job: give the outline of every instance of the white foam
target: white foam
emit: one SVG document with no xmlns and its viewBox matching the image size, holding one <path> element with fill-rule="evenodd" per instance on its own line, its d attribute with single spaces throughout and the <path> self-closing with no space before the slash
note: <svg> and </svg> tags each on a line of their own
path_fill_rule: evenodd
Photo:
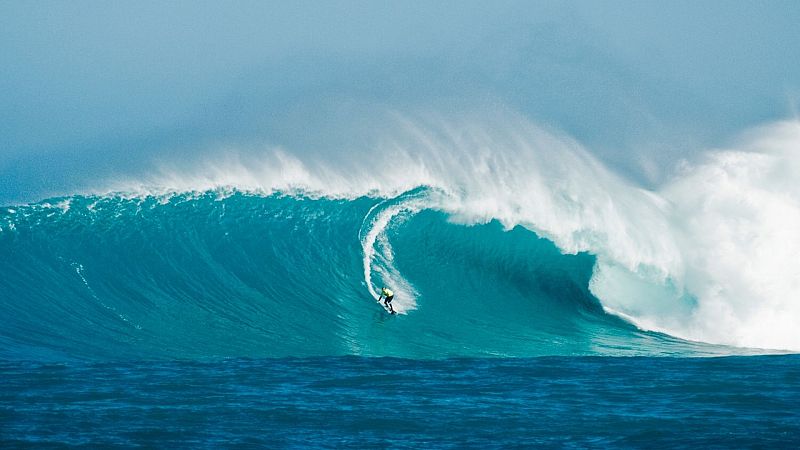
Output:
<svg viewBox="0 0 800 450">
<path fill-rule="evenodd" d="M 372 207 L 365 218 L 359 233 L 362 249 L 364 282 L 371 296 L 376 299 L 380 296 L 374 286 L 375 278 L 379 279 L 382 285 L 390 287 L 394 291 L 395 297 L 392 303 L 394 310 L 400 314 L 405 314 L 417 307 L 416 301 L 418 294 L 411 283 L 405 279 L 395 265 L 393 251 L 386 232 L 390 225 L 397 226 L 405 218 L 433 205 L 428 197 L 413 196 L 390 205 L 385 205 L 386 201 Z M 379 273 L 378 277 L 373 277 L 373 267 Z"/>
<path fill-rule="evenodd" d="M 754 347 L 800 350 L 800 334 L 796 332 L 800 319 L 800 188 L 800 127 L 797 122 L 786 122 L 754 131 L 738 148 L 713 152 L 702 163 L 690 168 L 661 191 L 675 206 L 670 217 L 687 268 L 685 280 L 686 289 L 699 300 L 688 327 L 694 338 Z"/>
</svg>

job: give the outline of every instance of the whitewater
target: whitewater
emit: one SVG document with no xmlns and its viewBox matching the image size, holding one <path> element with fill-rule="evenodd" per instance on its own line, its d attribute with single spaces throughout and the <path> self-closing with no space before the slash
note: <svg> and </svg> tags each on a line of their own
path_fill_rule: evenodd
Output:
<svg viewBox="0 0 800 450">
<path fill-rule="evenodd" d="M 85 193 L 0 209 L 0 237 L 3 333 L 0 349 L 5 355 L 134 357 L 283 356 L 361 355 L 405 357 L 678 354 L 698 355 L 800 350 L 796 326 L 800 321 L 800 184 L 800 124 L 789 120 L 745 133 L 731 148 L 710 150 L 680 163 L 663 184 L 646 188 L 611 170 L 574 138 L 508 112 L 488 117 L 388 114 L 388 128 L 364 146 L 301 152 L 277 147 L 239 149 L 228 147 L 197 162 L 165 162 L 149 176 L 112 181 Z M 373 301 L 384 284 L 395 290 L 398 316 L 390 317 Z"/>
</svg>

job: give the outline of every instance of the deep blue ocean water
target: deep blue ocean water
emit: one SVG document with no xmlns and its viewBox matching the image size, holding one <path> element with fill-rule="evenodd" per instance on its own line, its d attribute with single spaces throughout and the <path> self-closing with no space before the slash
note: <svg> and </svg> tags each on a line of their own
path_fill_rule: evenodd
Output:
<svg viewBox="0 0 800 450">
<path fill-rule="evenodd" d="M 773 351 L 706 344 L 642 329 L 605 309 L 589 288 L 597 258 L 589 253 L 564 254 L 551 242 L 522 227 L 507 229 L 495 220 L 466 226 L 423 204 L 433 193 L 424 187 L 393 198 L 340 199 L 214 191 L 156 196 L 72 196 L 0 210 L 0 447 L 264 447 L 437 448 L 488 447 L 797 448 L 800 441 L 800 357 Z M 395 289 L 398 315 L 390 316 L 370 297 L 381 284 Z"/>
<path fill-rule="evenodd" d="M 234 359 L 215 361 L 155 361 L 53 364 L 4 362 L 0 366 L 3 386 L 0 392 L 0 445 L 5 448 L 24 447 L 111 446 L 205 448 L 259 446 L 270 448 L 525 448 L 530 447 L 593 448 L 797 448 L 800 441 L 800 356 L 754 356 L 714 358 L 608 357 L 469 358 L 433 360 L 357 357 Z"/>
</svg>

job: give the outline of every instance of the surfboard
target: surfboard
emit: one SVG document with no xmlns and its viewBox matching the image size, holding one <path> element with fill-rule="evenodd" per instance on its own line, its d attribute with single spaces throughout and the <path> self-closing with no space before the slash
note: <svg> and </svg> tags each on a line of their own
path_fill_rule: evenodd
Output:
<svg viewBox="0 0 800 450">
<path fill-rule="evenodd" d="M 393 312 L 380 300 L 379 301 L 379 297 L 374 299 L 376 300 L 376 302 L 381 305 L 384 310 L 388 313 L 392 315 L 395 315 L 397 311 Z"/>
</svg>

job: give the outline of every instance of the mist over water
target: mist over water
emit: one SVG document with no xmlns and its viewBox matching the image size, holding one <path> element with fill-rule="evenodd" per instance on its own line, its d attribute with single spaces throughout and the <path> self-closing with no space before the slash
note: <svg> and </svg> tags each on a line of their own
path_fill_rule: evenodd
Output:
<svg viewBox="0 0 800 450">
<path fill-rule="evenodd" d="M 330 148 L 360 147 L 365 121 L 371 129 L 383 126 L 373 118 L 390 110 L 411 116 L 421 109 L 458 119 L 466 111 L 491 111 L 492 105 L 507 108 L 540 125 L 558 129 L 582 143 L 611 170 L 652 189 L 670 179 L 678 161 L 724 144 L 744 130 L 796 114 L 800 82 L 800 33 L 795 25 L 800 12 L 795 1 L 777 1 L 767 8 L 745 2 L 678 2 L 668 5 L 651 2 L 574 3 L 505 1 L 493 4 L 421 4 L 375 5 L 344 1 L 326 5 L 242 3 L 238 6 L 148 3 L 113 5 L 43 3 L 31 6 L 6 3 L 0 6 L 0 53 L 6 68 L 0 78 L 0 177 L 0 204 L 20 203 L 108 188 L 98 180 L 148 176 L 160 160 L 194 161 L 205 151 L 218 152 L 225 146 L 256 158 L 263 146 L 283 146 L 295 154 L 328 154 Z"/>
</svg>

